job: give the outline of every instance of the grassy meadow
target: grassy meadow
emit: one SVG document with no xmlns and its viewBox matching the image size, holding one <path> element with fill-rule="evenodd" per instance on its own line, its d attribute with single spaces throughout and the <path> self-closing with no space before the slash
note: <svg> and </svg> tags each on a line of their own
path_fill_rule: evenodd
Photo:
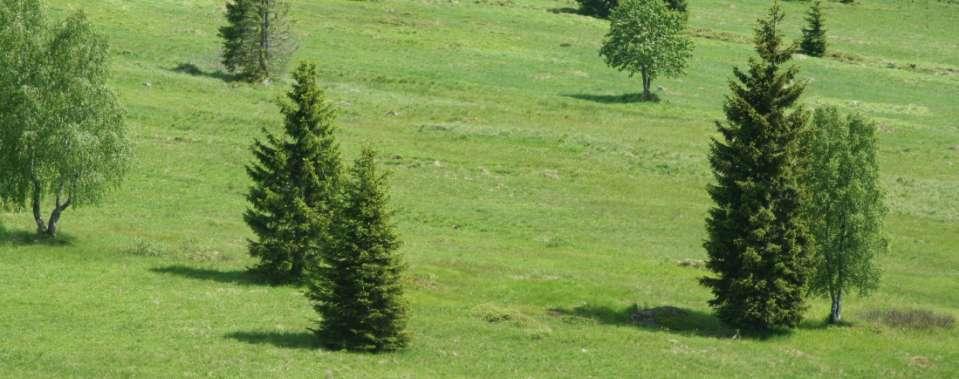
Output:
<svg viewBox="0 0 959 379">
<path fill-rule="evenodd" d="M 832 105 L 878 120 L 882 177 L 890 213 L 885 224 L 893 249 L 878 258 L 884 277 L 874 296 L 846 300 L 848 327 L 827 327 L 828 300 L 811 300 L 806 321 L 793 333 L 760 339 L 743 337 L 719 324 L 706 304 L 711 294 L 696 282 L 707 271 L 676 262 L 704 259 L 704 218 L 710 203 L 704 188 L 712 179 L 706 158 L 733 66 L 743 66 L 752 54 L 751 28 L 770 3 L 758 0 L 690 0 L 690 24 L 696 49 L 686 76 L 654 81 L 660 103 L 634 102 L 642 81 L 607 68 L 597 53 L 608 22 L 575 14 L 573 0 L 291 0 L 300 49 L 293 60 L 317 62 L 329 99 L 339 107 L 338 133 L 345 159 L 352 160 L 365 142 L 375 147 L 391 174 L 392 204 L 406 262 L 412 345 L 403 352 L 373 355 L 315 349 L 309 330 L 316 317 L 299 288 L 262 286 L 242 274 L 250 264 L 245 240 L 253 235 L 241 220 L 249 181 L 244 170 L 253 138 L 282 126 L 275 99 L 286 91 L 290 81 L 255 86 L 223 80 L 217 34 L 224 8 L 222 0 L 46 0 L 49 15 L 58 18 L 82 8 L 112 44 L 114 85 L 125 107 L 136 159 L 127 181 L 98 207 L 67 210 L 58 241 L 34 241 L 27 213 L 0 213 L 0 377 L 17 377 L 959 377 L 959 329 L 915 330 L 890 327 L 864 317 L 871 309 L 916 308 L 959 316 L 959 38 L 959 4 L 933 0 L 860 0 L 858 5 L 824 3 L 833 57 L 795 59 L 810 85 L 802 101 L 809 107 Z M 807 2 L 784 2 L 788 37 L 798 39 Z M 633 306 L 673 310 L 653 323 L 634 322 Z"/>
</svg>

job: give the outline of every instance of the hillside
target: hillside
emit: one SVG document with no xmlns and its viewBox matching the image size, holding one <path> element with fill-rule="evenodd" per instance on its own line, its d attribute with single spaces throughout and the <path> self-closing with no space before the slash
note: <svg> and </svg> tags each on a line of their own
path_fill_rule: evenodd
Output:
<svg viewBox="0 0 959 379">
<path fill-rule="evenodd" d="M 848 299 L 849 327 L 826 327 L 829 302 L 815 299 L 798 331 L 765 339 L 737 338 L 712 315 L 706 303 L 711 294 L 696 282 L 706 271 L 676 264 L 683 259 L 704 260 L 704 218 L 710 203 L 704 188 L 712 180 L 706 158 L 734 66 L 743 66 L 752 54 L 751 27 L 769 6 L 766 0 L 690 0 L 690 22 L 696 48 L 686 77 L 656 80 L 660 103 L 631 102 L 642 83 L 606 67 L 597 53 L 608 23 L 572 13 L 573 0 L 473 0 L 293 1 L 300 48 L 294 60 L 316 62 L 329 96 L 339 108 L 338 135 L 349 160 L 368 142 L 377 148 L 391 174 L 392 199 L 408 272 L 412 343 L 409 350 L 380 356 L 313 349 L 309 328 L 316 317 L 299 288 L 258 285 L 242 274 L 251 263 L 245 243 L 252 234 L 243 222 L 250 145 L 263 127 L 277 131 L 282 123 L 274 100 L 287 89 L 288 81 L 265 86 L 226 81 L 220 69 L 217 29 L 222 23 L 222 0 L 46 1 L 49 13 L 58 18 L 81 7 L 113 45 L 114 85 L 125 107 L 136 158 L 130 176 L 100 207 L 71 209 L 64 215 L 60 242 L 31 242 L 31 220 L 26 214 L 0 213 L 0 377 L 318 377 L 768 377 L 959 377 L 959 328 L 930 331 L 891 328 L 866 318 L 870 310 L 918 308 L 959 316 L 959 42 L 959 4 L 932 0 L 859 0 L 857 6 L 824 3 L 834 57 L 796 59 L 810 84 L 802 102 L 810 107 L 827 104 L 862 113 L 880 123 L 880 164 L 890 212 L 885 224 L 893 249 L 878 259 L 884 278 L 873 297 Z M 788 35 L 798 38 L 806 2 L 785 2 Z M 632 321 L 633 306 L 670 307 L 655 324 Z"/>
</svg>

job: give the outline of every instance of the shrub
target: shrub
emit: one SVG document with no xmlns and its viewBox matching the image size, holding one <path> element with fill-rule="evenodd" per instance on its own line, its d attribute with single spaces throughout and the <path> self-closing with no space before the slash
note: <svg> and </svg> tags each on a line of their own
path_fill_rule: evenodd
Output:
<svg viewBox="0 0 959 379">
<path fill-rule="evenodd" d="M 909 329 L 919 329 L 919 330 L 940 328 L 943 329 L 951 329 L 955 324 L 955 319 L 952 315 L 936 313 L 928 310 L 914 309 L 887 309 L 885 310 L 871 310 L 865 313 L 864 318 L 871 321 L 878 322 L 891 327 Z"/>
</svg>

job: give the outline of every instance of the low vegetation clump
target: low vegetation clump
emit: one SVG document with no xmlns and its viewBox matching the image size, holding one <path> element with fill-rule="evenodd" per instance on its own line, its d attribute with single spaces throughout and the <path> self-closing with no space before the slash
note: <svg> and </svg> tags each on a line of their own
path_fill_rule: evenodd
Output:
<svg viewBox="0 0 959 379">
<path fill-rule="evenodd" d="M 923 330 L 936 329 L 952 329 L 957 321 L 953 315 L 938 313 L 928 310 L 903 308 L 903 309 L 869 310 L 864 315 L 865 319 L 875 322 L 879 322 L 885 325 L 896 328 Z"/>
</svg>

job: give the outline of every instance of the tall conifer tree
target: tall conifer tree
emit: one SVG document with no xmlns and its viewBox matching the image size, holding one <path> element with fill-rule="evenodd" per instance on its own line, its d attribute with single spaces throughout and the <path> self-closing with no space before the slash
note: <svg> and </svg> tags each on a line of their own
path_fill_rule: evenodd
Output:
<svg viewBox="0 0 959 379">
<path fill-rule="evenodd" d="M 704 244 L 709 257 L 707 267 L 716 275 L 701 279 L 702 284 L 710 288 L 715 296 L 710 303 L 722 321 L 734 326 L 756 330 L 796 326 L 802 318 L 803 298 L 807 283 L 811 237 L 802 217 L 803 193 L 799 183 L 804 155 L 800 141 L 808 115 L 801 107 L 789 112 L 804 90 L 804 85 L 796 82 L 797 67 L 784 65 L 791 59 L 792 48 L 784 46 L 778 28 L 784 16 L 778 3 L 774 3 L 767 18 L 759 20 L 754 40 L 760 59 L 750 58 L 748 71 L 733 69 L 737 80 L 730 83 L 732 94 L 726 97 L 725 111 L 727 123 L 716 122 L 722 139 L 713 141 L 710 159 L 716 182 L 708 188 L 715 205 L 707 217 L 708 241 Z"/>
<path fill-rule="evenodd" d="M 325 251 L 320 265 L 311 271 L 310 289 L 307 294 L 321 318 L 316 333 L 323 344 L 335 349 L 379 351 L 400 349 L 407 344 L 408 338 L 405 332 L 406 308 L 402 300 L 402 289 L 400 281 L 403 266 L 395 251 L 400 246 L 390 220 L 391 213 L 387 209 L 388 191 L 385 177 L 377 172 L 373 150 L 365 149 L 352 167 L 350 180 L 345 185 L 345 200 L 334 227 L 336 238 L 335 248 Z"/>
<path fill-rule="evenodd" d="M 288 20 L 289 4 L 283 0 L 233 0 L 226 4 L 226 17 L 228 24 L 220 28 L 219 34 L 223 41 L 223 63 L 229 72 L 238 74 L 242 79 L 254 82 L 276 77 L 284 71 L 289 57 L 296 49 Z"/>
<path fill-rule="evenodd" d="M 249 242 L 249 253 L 261 261 L 254 269 L 273 282 L 285 283 L 302 281 L 306 265 L 331 244 L 330 225 L 334 212 L 337 207 L 341 166 L 338 146 L 334 139 L 334 112 L 317 83 L 315 65 L 302 64 L 293 74 L 294 84 L 288 95 L 289 101 L 281 104 L 281 111 L 285 117 L 285 133 L 281 137 L 265 131 L 265 141 L 256 141 L 252 149 L 257 161 L 246 169 L 254 182 L 248 197 L 251 206 L 245 214 L 245 220 L 258 238 Z"/>
<path fill-rule="evenodd" d="M 803 37 L 800 46 L 804 54 L 811 56 L 820 57 L 824 55 L 826 50 L 826 33 L 823 15 L 821 9 L 821 4 L 818 0 L 813 3 L 806 18 L 807 26 L 802 29 Z"/>
</svg>

